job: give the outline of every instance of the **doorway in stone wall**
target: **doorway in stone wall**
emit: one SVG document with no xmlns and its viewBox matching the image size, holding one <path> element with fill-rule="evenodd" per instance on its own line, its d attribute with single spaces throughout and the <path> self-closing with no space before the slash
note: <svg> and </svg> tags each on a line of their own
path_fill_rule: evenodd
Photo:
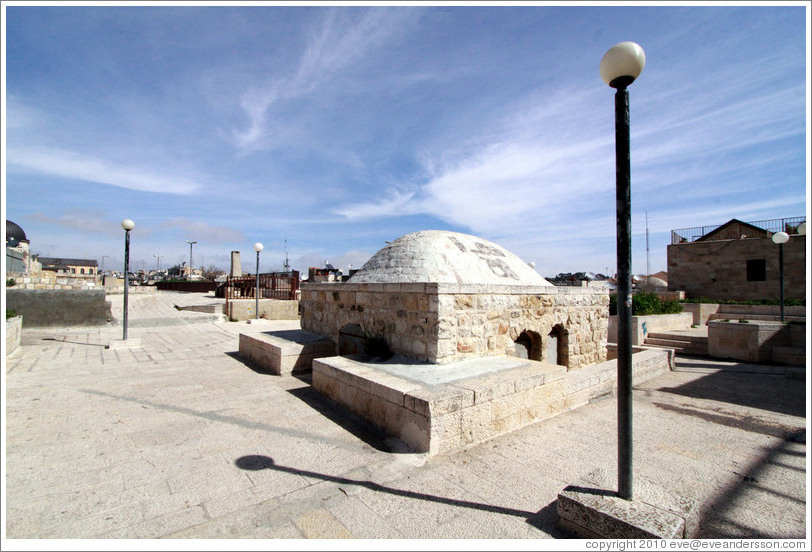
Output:
<svg viewBox="0 0 812 552">
<path fill-rule="evenodd" d="M 568 332 L 562 325 L 558 324 L 552 328 L 551 332 L 547 335 L 547 341 L 544 358 L 549 363 L 568 367 Z"/>
<path fill-rule="evenodd" d="M 339 343 L 338 352 L 339 356 L 346 356 L 365 353 L 365 335 L 361 327 L 355 324 L 347 324 L 340 329 L 338 343 Z"/>
<path fill-rule="evenodd" d="M 541 338 L 537 332 L 527 330 L 522 332 L 514 342 L 514 356 L 520 358 L 538 361 L 542 361 Z"/>
</svg>

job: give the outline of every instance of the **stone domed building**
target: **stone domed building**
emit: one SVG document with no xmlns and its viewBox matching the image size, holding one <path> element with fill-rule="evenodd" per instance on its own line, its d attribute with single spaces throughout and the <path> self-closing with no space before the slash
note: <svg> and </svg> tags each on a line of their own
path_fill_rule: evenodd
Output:
<svg viewBox="0 0 812 552">
<path fill-rule="evenodd" d="M 10 247 L 16 247 L 20 244 L 28 244 L 30 243 L 21 227 L 12 221 L 6 219 L 6 245 Z"/>
<path fill-rule="evenodd" d="M 445 364 L 476 357 L 514 356 L 566 366 L 569 370 L 605 361 L 608 320 L 608 293 L 602 289 L 553 286 L 514 254 L 491 242 L 471 235 L 445 231 L 422 231 L 403 236 L 380 250 L 346 283 L 305 284 L 301 292 L 301 323 L 304 330 L 327 337 L 337 343 L 340 356 L 368 352 L 372 346 L 384 347 L 392 353 L 428 363 Z"/>
<path fill-rule="evenodd" d="M 30 243 L 23 229 L 17 224 L 10 220 L 6 220 L 6 266 L 8 274 L 25 275 L 29 274 L 36 267 L 32 267 L 32 261 L 30 257 Z"/>
</svg>

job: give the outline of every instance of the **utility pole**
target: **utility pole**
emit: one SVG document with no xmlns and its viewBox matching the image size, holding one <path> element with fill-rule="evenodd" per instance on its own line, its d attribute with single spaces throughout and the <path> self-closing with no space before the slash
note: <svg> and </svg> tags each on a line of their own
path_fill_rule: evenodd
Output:
<svg viewBox="0 0 812 552">
<path fill-rule="evenodd" d="M 650 264 L 650 259 L 649 236 L 649 230 L 648 223 L 647 210 L 645 214 L 646 226 L 646 283 L 648 283 L 648 279 L 651 275 Z"/>
</svg>

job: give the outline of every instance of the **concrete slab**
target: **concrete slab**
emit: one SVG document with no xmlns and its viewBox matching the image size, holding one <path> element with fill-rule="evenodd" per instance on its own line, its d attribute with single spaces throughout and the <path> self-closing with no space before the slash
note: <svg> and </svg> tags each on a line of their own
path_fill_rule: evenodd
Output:
<svg viewBox="0 0 812 552">
<path fill-rule="evenodd" d="M 592 399 L 612 392 L 616 374 L 616 360 L 569 372 L 565 367 L 513 357 L 476 358 L 445 365 L 422 363 L 397 356 L 383 362 L 370 362 L 362 356 L 320 358 L 313 361 L 312 383 L 315 390 L 343 405 L 404 442 L 414 450 L 432 455 L 451 452 L 489 439 L 586 404 Z M 668 371 L 670 367 L 669 352 L 659 350 L 643 350 L 633 356 L 634 375 L 638 382 Z"/>
<path fill-rule="evenodd" d="M 141 347 L 141 340 L 138 338 L 129 338 L 125 340 L 123 339 L 114 339 L 109 342 L 107 349 L 122 349 L 137 348 Z"/>
<path fill-rule="evenodd" d="M 303 330 L 281 330 L 265 332 L 247 332 L 239 334 L 239 354 L 271 373 L 279 375 L 310 372 L 313 359 L 334 355 L 336 351 L 335 344 L 330 340 Z"/>
<path fill-rule="evenodd" d="M 631 500 L 620 498 L 614 489 L 616 484 L 603 469 L 597 469 L 580 479 L 577 484 L 568 486 L 559 494 L 557 502 L 558 523 L 561 528 L 582 538 L 641 539 L 673 539 L 694 538 L 698 530 L 698 507 L 695 501 L 679 495 L 649 481 L 639 478 L 634 479 L 634 492 Z"/>
</svg>

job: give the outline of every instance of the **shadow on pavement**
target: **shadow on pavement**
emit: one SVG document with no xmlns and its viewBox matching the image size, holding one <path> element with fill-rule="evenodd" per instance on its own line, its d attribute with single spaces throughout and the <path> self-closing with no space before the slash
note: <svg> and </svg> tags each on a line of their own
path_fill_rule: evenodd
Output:
<svg viewBox="0 0 812 552">
<path fill-rule="evenodd" d="M 93 343 L 77 341 L 72 341 L 65 338 L 45 337 L 47 338 L 42 338 L 42 341 L 54 341 L 62 343 L 66 343 L 82 345 L 98 347 L 104 347 L 108 346 L 105 344 Z"/>
<path fill-rule="evenodd" d="M 346 486 L 358 486 L 374 491 L 412 499 L 442 504 L 457 507 L 490 512 L 498 514 L 524 518 L 531 525 L 555 537 L 567 537 L 556 526 L 557 513 L 555 501 L 548 505 L 538 512 L 533 512 L 470 501 L 437 496 L 430 494 L 395 488 L 370 481 L 353 479 L 325 474 L 276 464 L 272 458 L 264 455 L 248 455 L 236 459 L 235 464 L 238 468 L 249 471 L 256 471 L 267 469 L 323 480 Z M 346 494 L 346 490 L 339 486 L 339 490 Z"/>
<path fill-rule="evenodd" d="M 700 518 L 700 531 L 699 538 L 726 539 L 758 538 L 763 539 L 805 539 L 805 490 L 802 486 L 794 489 L 780 486 L 770 471 L 777 468 L 804 471 L 806 454 L 805 443 L 805 430 L 801 429 L 787 435 L 783 441 L 770 448 L 741 473 L 734 472 L 736 479 L 703 506 Z M 784 508 L 778 518 L 784 525 L 776 528 L 776 521 L 758 515 L 754 518 L 760 522 L 759 526 L 745 525 L 734 520 L 743 518 L 733 510 L 745 507 L 752 493 L 765 493 L 771 495 L 772 500 L 779 504 L 796 505 L 790 508 Z"/>
<path fill-rule="evenodd" d="M 664 387 L 657 389 L 660 391 L 688 397 L 718 401 L 800 417 L 804 417 L 806 412 L 805 400 L 806 394 L 804 381 L 787 378 L 783 375 L 776 375 L 720 370 L 716 371 L 676 387 Z"/>
<path fill-rule="evenodd" d="M 162 410 L 180 413 L 205 419 L 211 421 L 231 424 L 249 429 L 287 435 L 316 442 L 326 442 L 344 449 L 357 450 L 357 444 L 343 441 L 339 439 L 328 438 L 304 431 L 264 423 L 229 415 L 222 414 L 216 411 L 199 411 L 185 407 L 161 403 L 137 397 L 130 397 L 89 389 L 78 388 L 80 392 L 112 399 L 125 401 Z"/>
<path fill-rule="evenodd" d="M 258 374 L 279 377 L 279 375 L 271 372 L 267 369 L 261 366 L 250 359 L 244 356 L 240 355 L 238 351 L 233 351 L 229 352 L 226 352 L 225 355 L 239 362 Z"/>
<path fill-rule="evenodd" d="M 310 384 L 309 374 L 304 374 L 296 377 L 308 385 L 286 391 L 306 404 L 323 416 L 375 449 L 384 452 L 414 454 L 405 444 L 389 436 L 386 432 L 370 423 L 346 407 L 318 393 Z"/>
</svg>

